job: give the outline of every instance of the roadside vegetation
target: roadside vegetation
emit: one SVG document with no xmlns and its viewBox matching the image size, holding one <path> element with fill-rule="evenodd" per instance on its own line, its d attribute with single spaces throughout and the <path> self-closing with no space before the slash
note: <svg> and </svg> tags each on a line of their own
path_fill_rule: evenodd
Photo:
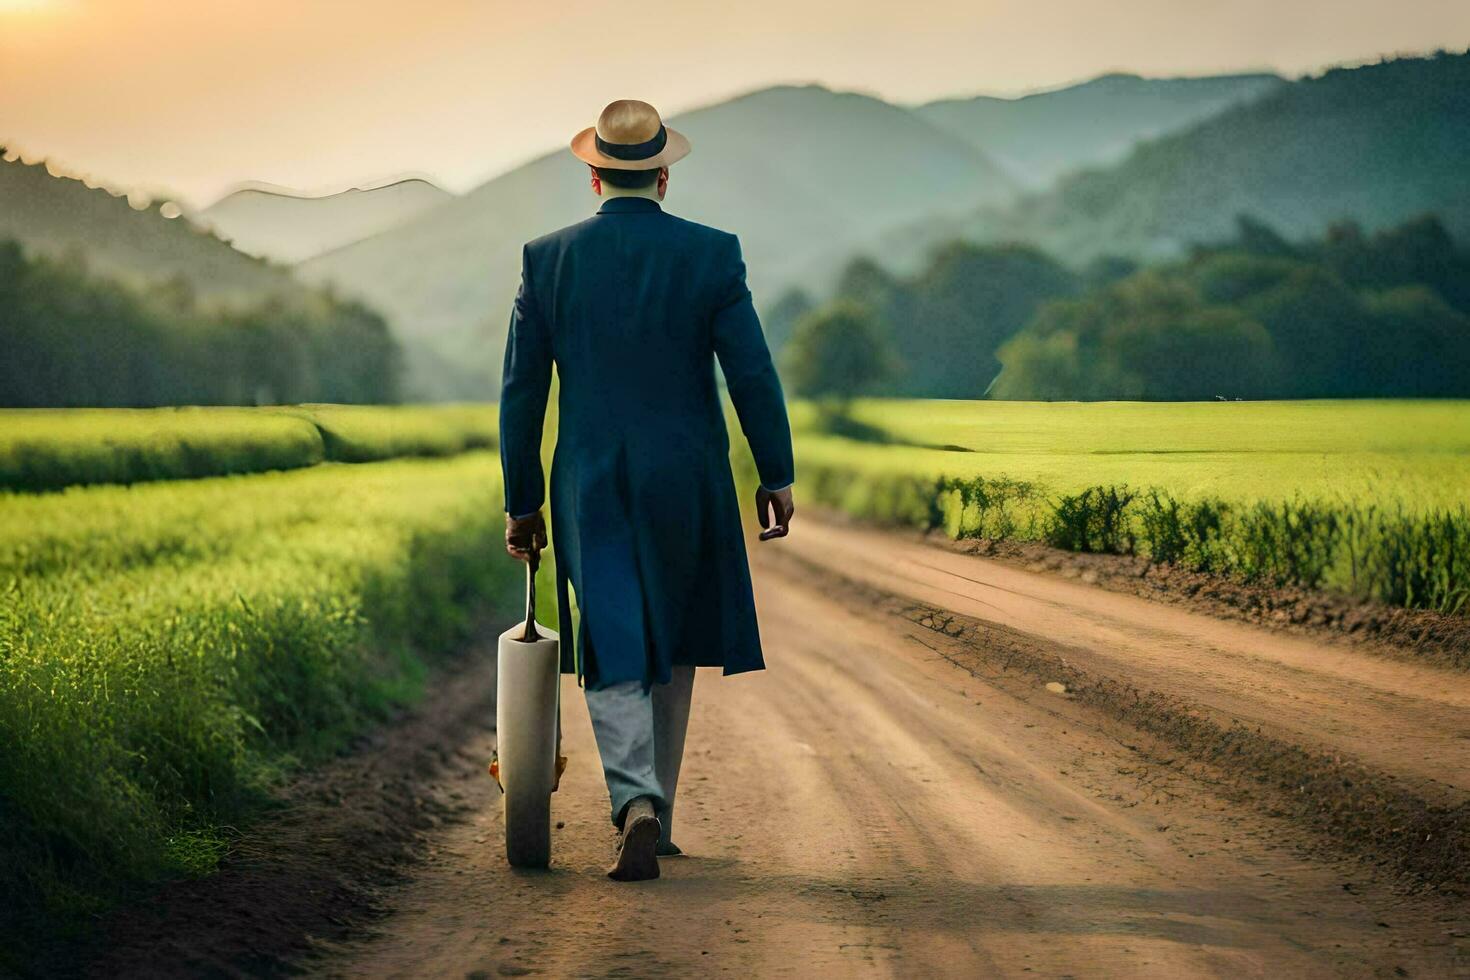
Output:
<svg viewBox="0 0 1470 980">
<path fill-rule="evenodd" d="M 130 483 L 301 468 L 324 462 L 366 462 L 406 456 L 443 456 L 496 445 L 498 422 L 494 405 L 381 406 L 304 405 L 275 408 L 175 408 L 127 410 L 0 410 L 0 490 L 41 491 L 95 483 Z"/>
<path fill-rule="evenodd" d="M 503 557 L 499 466 L 494 454 L 475 452 L 443 460 L 407 460 L 189 481 L 80 488 L 61 494 L 0 496 L 0 927 L 8 914 L 66 918 L 86 912 L 130 883 L 208 871 L 227 849 L 231 825 L 255 809 L 281 775 L 340 746 L 348 735 L 414 696 L 429 664 L 461 643 L 485 603 L 514 593 L 519 569 Z"/>
<path fill-rule="evenodd" d="M 805 406 L 796 412 L 798 471 L 803 498 L 873 522 L 943 530 L 952 538 L 1039 541 L 1072 551 L 1129 554 L 1254 583 L 1324 588 L 1396 605 L 1462 614 L 1470 612 L 1470 509 L 1463 496 L 1470 479 L 1470 405 L 1460 402 L 1104 404 L 1100 405 L 869 400 L 854 403 L 839 435 L 831 433 L 822 414 Z"/>
</svg>

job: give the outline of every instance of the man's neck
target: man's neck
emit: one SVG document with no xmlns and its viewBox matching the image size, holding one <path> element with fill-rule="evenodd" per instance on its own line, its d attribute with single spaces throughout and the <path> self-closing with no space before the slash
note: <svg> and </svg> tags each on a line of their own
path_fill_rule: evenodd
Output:
<svg viewBox="0 0 1470 980">
<path fill-rule="evenodd" d="M 601 199 L 605 201 L 621 198 L 640 198 L 662 204 L 656 187 L 642 188 L 614 188 L 604 184 Z"/>
</svg>

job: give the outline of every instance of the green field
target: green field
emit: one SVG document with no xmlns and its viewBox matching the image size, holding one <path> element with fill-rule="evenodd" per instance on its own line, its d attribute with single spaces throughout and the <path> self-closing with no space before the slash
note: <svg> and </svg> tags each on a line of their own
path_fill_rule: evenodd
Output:
<svg viewBox="0 0 1470 980">
<path fill-rule="evenodd" d="M 189 478 L 305 467 L 326 461 L 363 462 L 407 456 L 441 456 L 496 445 L 497 413 L 491 405 L 379 406 L 302 405 L 273 408 L 207 408 L 32 410 L 0 410 L 0 490 L 42 491 L 89 484 Z"/>
<path fill-rule="evenodd" d="M 812 430 L 815 414 L 805 405 L 794 412 L 801 461 L 822 465 L 840 464 L 877 472 L 956 477 L 1005 476 L 1068 492 L 1095 485 L 1125 484 L 1166 489 L 1183 500 L 1210 497 L 1246 502 L 1300 497 L 1361 503 L 1394 502 L 1416 510 L 1457 506 L 1470 497 L 1470 401 L 1346 401 L 1187 403 L 1059 403 L 869 400 L 854 405 L 854 418 L 887 434 L 896 444 L 877 445 L 820 435 Z"/>
<path fill-rule="evenodd" d="M 863 400 L 853 406 L 850 418 L 833 425 L 808 405 L 796 407 L 798 481 L 801 497 L 873 521 L 943 529 L 958 538 L 1039 540 L 1070 550 L 1135 554 L 1252 582 L 1326 588 L 1394 604 L 1463 613 L 1470 604 L 1470 402 L 1058 403 Z"/>
<path fill-rule="evenodd" d="M 127 881 L 208 870 L 224 846 L 223 827 L 249 813 L 282 772 L 332 749 L 388 706 L 411 698 L 428 662 L 457 648 L 477 608 L 515 596 L 519 568 L 504 555 L 499 465 L 494 453 L 472 452 L 446 460 L 405 460 L 196 480 L 78 488 L 62 494 L 0 495 L 0 883 L 0 909 L 78 910 Z"/>
</svg>

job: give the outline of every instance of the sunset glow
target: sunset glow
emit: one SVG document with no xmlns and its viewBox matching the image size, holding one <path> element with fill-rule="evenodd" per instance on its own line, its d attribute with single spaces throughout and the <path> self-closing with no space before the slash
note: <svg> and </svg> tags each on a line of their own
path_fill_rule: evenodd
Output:
<svg viewBox="0 0 1470 980">
<path fill-rule="evenodd" d="M 1008 94 L 1053 87 L 1114 70 L 1153 76 L 1268 70 L 1293 75 L 1440 46 L 1446 38 L 1470 38 L 1470 5 L 1431 1 L 1384 5 L 1373 0 L 1247 0 L 1227 5 L 1180 4 L 1175 0 L 1129 0 L 1110 6 L 1075 0 L 935 0 L 909 5 L 852 2 L 835 20 L 830 4 L 752 0 L 732 19 L 726 5 L 693 0 L 659 9 L 658 17 L 609 18 L 605 7 L 585 0 L 543 5 L 457 0 L 412 5 L 386 0 L 353 3 L 202 0 L 0 0 L 0 137 L 32 156 L 53 159 L 116 183 L 169 189 L 200 205 L 251 179 L 320 192 L 409 172 L 428 172 L 451 190 L 460 190 L 565 143 L 611 97 L 643 97 L 671 114 L 773 84 L 814 82 L 907 103 L 975 93 Z"/>
<path fill-rule="evenodd" d="M 59 9 L 67 5 L 67 0 L 0 0 L 0 15 L 16 13 L 44 12 Z"/>
</svg>

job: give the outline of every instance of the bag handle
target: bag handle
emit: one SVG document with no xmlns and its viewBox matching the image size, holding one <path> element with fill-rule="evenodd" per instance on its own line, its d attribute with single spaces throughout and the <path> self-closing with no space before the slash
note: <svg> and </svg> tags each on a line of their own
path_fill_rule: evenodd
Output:
<svg viewBox="0 0 1470 980">
<path fill-rule="evenodd" d="M 527 585 L 526 616 L 523 634 L 519 639 L 523 642 L 532 642 L 542 639 L 536 628 L 536 575 L 539 564 L 539 551 L 532 551 L 531 555 L 527 562 Z"/>
</svg>

